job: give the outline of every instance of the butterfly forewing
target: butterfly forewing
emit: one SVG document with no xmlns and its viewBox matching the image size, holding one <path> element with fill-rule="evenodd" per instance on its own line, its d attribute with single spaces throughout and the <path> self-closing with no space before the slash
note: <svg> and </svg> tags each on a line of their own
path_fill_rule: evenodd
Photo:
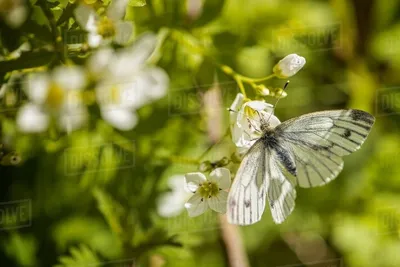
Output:
<svg viewBox="0 0 400 267">
<path fill-rule="evenodd" d="M 343 167 L 343 161 L 341 157 L 358 150 L 367 137 L 375 120 L 374 117 L 366 112 L 358 110 L 337 110 L 333 111 L 326 111 L 311 113 L 286 121 L 276 127 L 276 135 L 280 142 L 288 143 L 295 157 L 297 172 L 296 180 L 298 185 L 302 187 L 311 187 L 324 185 L 335 178 L 339 174 Z"/>
</svg>

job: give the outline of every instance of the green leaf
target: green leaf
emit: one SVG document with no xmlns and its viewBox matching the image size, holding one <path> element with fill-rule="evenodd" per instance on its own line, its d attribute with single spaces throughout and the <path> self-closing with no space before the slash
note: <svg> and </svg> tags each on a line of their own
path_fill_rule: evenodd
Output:
<svg viewBox="0 0 400 267">
<path fill-rule="evenodd" d="M 33 6 L 32 9 L 32 16 L 31 14 L 32 19 L 36 21 L 38 24 L 43 25 L 49 25 L 49 24 L 48 20 L 42 9 L 38 6 Z"/>
<path fill-rule="evenodd" d="M 39 67 L 47 64 L 51 62 L 54 58 L 54 52 L 44 51 L 38 51 L 40 52 L 36 52 L 22 53 L 20 57 L 16 59 L 7 61 L 1 61 L 0 64 L 0 73 L 5 72 L 22 69 L 29 68 Z"/>
<path fill-rule="evenodd" d="M 203 5 L 200 17 L 195 21 L 193 26 L 198 27 L 202 26 L 209 23 L 220 15 L 225 3 L 225 0 L 205 0 L 203 4 Z"/>
<path fill-rule="evenodd" d="M 70 249 L 70 256 L 61 256 L 59 259 L 60 264 L 59 264 L 54 267 L 66 267 L 87 266 L 98 266 L 101 262 L 93 251 L 85 245 L 80 245 L 79 248 L 74 247 Z"/>
<path fill-rule="evenodd" d="M 5 251 L 7 255 L 13 258 L 17 261 L 19 266 L 36 266 L 36 255 L 38 247 L 37 242 L 33 235 L 22 235 L 16 232 L 12 232 L 8 239 L 4 241 L 5 245 Z"/>
<path fill-rule="evenodd" d="M 141 7 L 146 5 L 146 0 L 129 0 L 129 6 Z"/>
<path fill-rule="evenodd" d="M 122 227 L 120 221 L 121 216 L 122 218 L 123 212 L 123 207 L 108 194 L 103 190 L 99 188 L 93 189 L 93 194 L 98 204 L 98 208 L 103 215 L 113 232 L 118 235 L 122 234 Z"/>
</svg>

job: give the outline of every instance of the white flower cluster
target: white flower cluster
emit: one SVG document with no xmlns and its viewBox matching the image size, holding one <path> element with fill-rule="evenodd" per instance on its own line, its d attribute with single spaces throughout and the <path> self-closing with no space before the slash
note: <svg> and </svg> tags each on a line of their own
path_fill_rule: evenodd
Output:
<svg viewBox="0 0 400 267">
<path fill-rule="evenodd" d="M 135 111 L 149 103 L 165 96 L 169 83 L 169 78 L 165 71 L 159 67 L 151 66 L 146 63 L 156 47 L 157 38 L 154 34 L 146 33 L 141 36 L 132 46 L 115 51 L 110 48 L 103 48 L 94 53 L 88 60 L 87 68 L 72 66 L 59 66 L 49 73 L 45 72 L 33 73 L 27 76 L 24 88 L 29 100 L 20 110 L 17 116 L 17 124 L 22 132 L 37 133 L 45 131 L 53 119 L 61 130 L 69 132 L 80 128 L 87 122 L 88 114 L 85 102 L 85 91 L 87 80 L 95 80 L 94 93 L 104 120 L 114 127 L 120 130 L 129 130 L 135 127 L 138 121 Z"/>
</svg>

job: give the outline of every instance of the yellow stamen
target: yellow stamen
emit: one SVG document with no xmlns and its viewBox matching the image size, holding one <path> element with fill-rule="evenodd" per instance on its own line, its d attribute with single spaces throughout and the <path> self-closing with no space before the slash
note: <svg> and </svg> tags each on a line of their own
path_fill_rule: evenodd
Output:
<svg viewBox="0 0 400 267">
<path fill-rule="evenodd" d="M 98 34 L 105 38 L 109 38 L 115 36 L 116 32 L 115 26 L 112 20 L 107 17 L 104 17 L 99 21 L 98 26 Z"/>
</svg>

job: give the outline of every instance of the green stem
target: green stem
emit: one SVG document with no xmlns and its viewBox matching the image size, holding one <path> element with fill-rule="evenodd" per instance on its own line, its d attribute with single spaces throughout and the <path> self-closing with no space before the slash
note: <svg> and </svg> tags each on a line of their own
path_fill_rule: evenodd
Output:
<svg viewBox="0 0 400 267">
<path fill-rule="evenodd" d="M 272 78 L 276 77 L 276 74 L 271 74 L 271 75 L 261 78 L 253 78 L 245 77 L 241 75 L 239 75 L 241 80 L 248 83 L 261 82 L 268 80 Z"/>
<path fill-rule="evenodd" d="M 243 83 L 243 81 L 239 76 L 235 75 L 234 78 L 238 85 L 240 90 L 244 97 L 244 98 L 248 98 L 247 97 Z"/>
<path fill-rule="evenodd" d="M 55 19 L 54 15 L 48 5 L 46 0 L 38 0 L 38 5 L 40 6 L 48 20 L 52 33 L 54 46 L 59 60 L 64 63 L 66 62 L 66 59 L 64 54 L 64 50 L 63 39 L 61 35 L 61 33 L 57 26 L 57 23 Z"/>
</svg>

